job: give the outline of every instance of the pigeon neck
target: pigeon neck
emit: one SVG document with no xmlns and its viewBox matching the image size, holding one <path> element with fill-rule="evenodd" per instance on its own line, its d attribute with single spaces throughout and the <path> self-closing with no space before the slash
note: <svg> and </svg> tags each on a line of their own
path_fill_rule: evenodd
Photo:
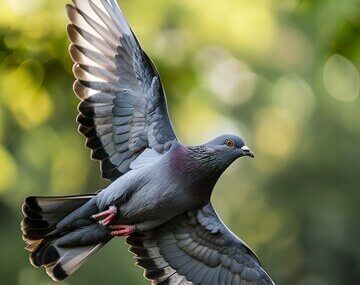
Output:
<svg viewBox="0 0 360 285">
<path fill-rule="evenodd" d="M 174 151 L 172 158 L 172 169 L 178 173 L 180 173 L 188 179 L 193 184 L 197 182 L 215 184 L 221 173 L 219 166 L 218 158 L 214 155 L 213 151 L 206 146 L 195 146 L 187 147 L 180 144 Z"/>
</svg>

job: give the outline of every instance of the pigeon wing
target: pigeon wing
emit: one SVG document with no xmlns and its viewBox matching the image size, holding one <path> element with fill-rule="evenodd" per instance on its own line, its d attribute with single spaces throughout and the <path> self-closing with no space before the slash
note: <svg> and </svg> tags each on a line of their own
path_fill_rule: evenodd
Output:
<svg viewBox="0 0 360 285">
<path fill-rule="evenodd" d="M 74 85 L 74 91 L 81 101 L 78 107 L 79 113 L 77 120 L 79 124 L 79 132 L 86 137 L 86 146 L 92 150 L 91 157 L 101 162 L 102 177 L 110 180 L 114 180 L 131 169 L 130 165 L 146 148 L 150 148 L 161 154 L 167 151 L 176 137 L 169 118 L 165 94 L 156 68 L 149 58 L 141 48 L 118 5 L 115 0 L 74 0 L 72 5 L 66 5 L 67 14 L 71 22 L 68 26 L 68 33 L 71 43 L 69 48 L 70 54 L 74 62 L 73 71 L 76 78 Z"/>
<path fill-rule="evenodd" d="M 218 285 L 222 284 L 231 285 L 240 284 L 263 285 L 273 285 L 274 283 L 262 268 L 258 259 L 247 245 L 226 228 L 210 204 L 202 208 L 185 214 L 176 218 L 158 229 L 142 235 L 133 235 L 127 238 L 127 242 L 130 246 L 130 251 L 134 252 L 137 264 L 145 269 L 145 277 L 151 280 L 153 284 L 165 284 L 176 285 L 181 284 Z"/>
</svg>

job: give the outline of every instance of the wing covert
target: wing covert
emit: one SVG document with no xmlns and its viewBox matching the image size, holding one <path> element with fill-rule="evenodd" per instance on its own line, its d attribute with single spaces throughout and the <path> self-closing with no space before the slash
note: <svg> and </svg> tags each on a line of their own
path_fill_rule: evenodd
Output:
<svg viewBox="0 0 360 285">
<path fill-rule="evenodd" d="M 145 269 L 145 277 L 151 280 L 153 284 L 182 284 L 187 285 L 191 284 L 208 285 L 233 285 L 237 284 L 252 285 L 273 285 L 274 283 L 262 268 L 258 259 L 248 246 L 227 229 L 215 212 L 211 204 L 202 208 L 185 214 L 176 218 L 158 229 L 142 235 L 134 235 L 127 238 L 127 242 L 130 246 L 130 251 L 134 252 L 137 264 Z"/>
<path fill-rule="evenodd" d="M 71 57 L 74 62 L 73 72 L 76 78 L 74 85 L 74 91 L 81 101 L 78 107 L 79 113 L 77 120 L 79 124 L 79 132 L 87 138 L 86 146 L 92 150 L 91 158 L 101 161 L 102 178 L 114 180 L 128 171 L 132 162 L 147 148 L 152 148 L 161 154 L 168 150 L 176 137 L 169 118 L 165 94 L 157 71 L 154 65 L 142 49 L 115 0 L 74 0 L 72 5 L 66 5 L 67 14 L 71 22 L 68 26 L 68 33 L 71 43 L 69 50 Z"/>
</svg>

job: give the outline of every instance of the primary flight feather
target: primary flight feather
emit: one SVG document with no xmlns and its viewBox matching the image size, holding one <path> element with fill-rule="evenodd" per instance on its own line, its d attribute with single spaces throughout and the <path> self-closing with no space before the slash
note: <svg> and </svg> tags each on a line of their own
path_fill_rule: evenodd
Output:
<svg viewBox="0 0 360 285">
<path fill-rule="evenodd" d="M 74 91 L 80 99 L 78 118 L 79 132 L 86 137 L 86 146 L 91 149 L 91 157 L 100 161 L 102 177 L 112 182 L 107 188 L 94 194 L 57 197 L 27 197 L 23 206 L 24 218 L 22 222 L 23 238 L 27 244 L 26 249 L 30 251 L 30 262 L 37 267 L 44 267 L 48 275 L 57 281 L 65 279 L 85 263 L 87 259 L 114 237 L 124 236 L 137 260 L 137 264 L 145 269 L 145 277 L 151 280 L 151 284 L 250 285 L 269 285 L 274 283 L 262 268 L 258 259 L 248 246 L 228 230 L 217 215 L 210 202 L 212 191 L 217 181 L 226 168 L 236 159 L 243 156 L 255 157 L 242 139 L 234 135 L 222 135 L 205 144 L 198 146 L 187 146 L 180 143 L 175 134 L 169 117 L 165 94 L 159 75 L 154 65 L 142 49 L 115 0 L 75 0 L 72 5 L 67 5 L 66 10 L 69 18 L 68 33 L 71 43 L 69 50 L 74 63 L 73 72 L 75 76 Z"/>
</svg>

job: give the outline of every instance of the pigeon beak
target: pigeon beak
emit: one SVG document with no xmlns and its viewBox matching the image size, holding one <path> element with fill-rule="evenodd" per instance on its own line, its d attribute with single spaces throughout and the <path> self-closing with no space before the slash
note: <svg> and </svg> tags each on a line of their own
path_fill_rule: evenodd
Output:
<svg viewBox="0 0 360 285">
<path fill-rule="evenodd" d="M 248 156 L 254 158 L 255 158 L 255 156 L 253 152 L 246 146 L 242 146 L 244 147 L 241 147 L 242 153 L 243 151 L 243 156 Z"/>
</svg>

